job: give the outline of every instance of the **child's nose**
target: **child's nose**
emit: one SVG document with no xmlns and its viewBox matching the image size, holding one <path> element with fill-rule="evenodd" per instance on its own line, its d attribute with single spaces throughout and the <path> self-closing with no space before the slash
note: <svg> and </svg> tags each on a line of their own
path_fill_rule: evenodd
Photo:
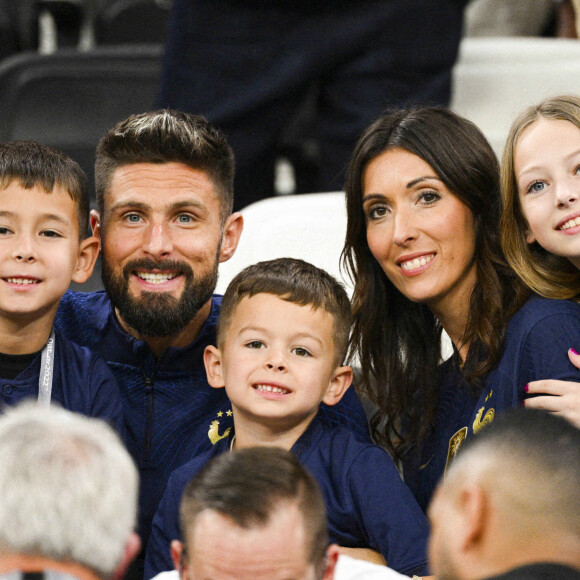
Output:
<svg viewBox="0 0 580 580">
<path fill-rule="evenodd" d="M 558 184 L 556 188 L 556 203 L 557 207 L 566 207 L 576 202 L 580 195 L 577 189 L 578 187 L 576 182 L 565 182 L 567 183 Z"/>
<path fill-rule="evenodd" d="M 20 236 L 17 243 L 13 254 L 16 261 L 21 262 L 30 262 L 36 260 L 34 245 L 32 241 L 29 236 Z"/>
<path fill-rule="evenodd" d="M 266 365 L 268 369 L 280 371 L 285 369 L 286 365 L 284 360 L 282 356 L 278 354 L 274 354 L 276 355 L 271 356 L 267 362 Z"/>
</svg>

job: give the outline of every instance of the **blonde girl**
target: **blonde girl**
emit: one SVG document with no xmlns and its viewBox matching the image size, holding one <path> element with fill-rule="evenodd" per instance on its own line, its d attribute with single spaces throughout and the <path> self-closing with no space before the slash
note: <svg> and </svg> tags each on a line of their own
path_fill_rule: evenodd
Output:
<svg viewBox="0 0 580 580">
<path fill-rule="evenodd" d="M 523 111 L 512 125 L 505 146 L 501 170 L 501 180 L 503 209 L 501 223 L 502 243 L 507 260 L 527 286 L 541 297 L 578 300 L 580 296 L 580 97 L 568 95 L 550 98 Z M 580 384 L 564 381 L 542 380 L 528 383 L 528 393 L 540 395 L 526 401 L 526 407 L 540 408 L 561 414 L 580 427 Z M 580 368 L 580 356 L 570 347 L 569 356 L 573 364 Z"/>
</svg>

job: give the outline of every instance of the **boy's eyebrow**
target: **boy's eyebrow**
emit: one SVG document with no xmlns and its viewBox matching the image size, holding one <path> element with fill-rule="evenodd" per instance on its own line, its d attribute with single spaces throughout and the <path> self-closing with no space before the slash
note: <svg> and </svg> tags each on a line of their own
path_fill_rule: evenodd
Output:
<svg viewBox="0 0 580 580">
<path fill-rule="evenodd" d="M 40 219 L 55 221 L 68 225 L 71 223 L 70 220 L 58 214 L 48 213 L 44 213 L 46 214 L 41 214 Z M 0 217 L 9 217 L 11 218 L 16 216 L 15 212 L 11 212 L 6 210 L 0 210 Z"/>
<path fill-rule="evenodd" d="M 292 337 L 296 340 L 303 338 L 308 338 L 317 342 L 320 346 L 324 346 L 324 345 L 323 341 L 316 336 L 308 333 L 299 333 L 297 334 Z"/>
<path fill-rule="evenodd" d="M 42 214 L 41 218 L 56 221 L 66 224 L 69 224 L 70 222 L 71 221 L 64 217 L 57 214 L 54 214 L 48 213 L 46 214 Z"/>
<path fill-rule="evenodd" d="M 291 336 L 292 340 L 298 340 L 302 338 L 308 338 L 313 340 L 323 346 L 323 341 L 316 336 L 312 334 L 305 332 L 298 332 Z M 248 325 L 243 327 L 239 329 L 239 334 L 246 332 L 262 332 L 267 333 L 269 329 L 252 325 Z"/>
</svg>

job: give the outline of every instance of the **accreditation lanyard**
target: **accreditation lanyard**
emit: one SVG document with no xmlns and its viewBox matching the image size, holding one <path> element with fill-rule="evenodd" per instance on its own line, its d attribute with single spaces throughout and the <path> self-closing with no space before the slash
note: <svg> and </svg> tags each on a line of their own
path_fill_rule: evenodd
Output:
<svg viewBox="0 0 580 580">
<path fill-rule="evenodd" d="M 37 406 L 47 408 L 50 406 L 52 390 L 54 362 L 55 334 L 53 329 L 51 332 L 49 339 L 42 351 L 41 358 L 41 364 L 39 380 L 39 386 Z"/>
</svg>

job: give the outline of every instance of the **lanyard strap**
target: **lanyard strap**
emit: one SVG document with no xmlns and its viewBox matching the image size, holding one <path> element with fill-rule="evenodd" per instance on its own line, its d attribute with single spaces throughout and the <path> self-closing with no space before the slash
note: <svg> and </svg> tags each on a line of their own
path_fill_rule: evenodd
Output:
<svg viewBox="0 0 580 580">
<path fill-rule="evenodd" d="M 38 400 L 37 405 L 40 407 L 47 408 L 50 406 L 53 380 L 54 358 L 55 334 L 53 329 L 48 341 L 42 350 L 41 359 L 41 364 L 39 380 Z"/>
</svg>

